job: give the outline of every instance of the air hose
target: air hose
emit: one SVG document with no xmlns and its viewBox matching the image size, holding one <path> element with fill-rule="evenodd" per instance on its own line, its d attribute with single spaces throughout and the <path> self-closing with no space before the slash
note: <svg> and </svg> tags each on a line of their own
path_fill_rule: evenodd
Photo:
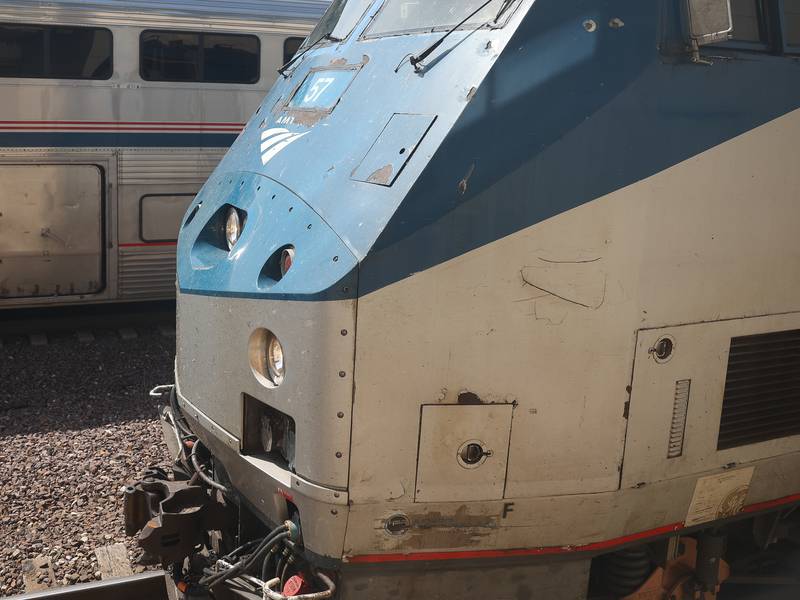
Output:
<svg viewBox="0 0 800 600">
<path fill-rule="evenodd" d="M 292 530 L 289 523 L 285 523 L 278 527 L 262 540 L 251 554 L 242 558 L 236 563 L 227 567 L 227 561 L 218 561 L 218 565 L 226 567 L 224 571 L 209 574 L 200 580 L 200 584 L 210 588 L 230 579 L 246 572 L 260 561 L 264 559 L 273 546 L 279 542 L 290 537 Z"/>
<path fill-rule="evenodd" d="M 335 594 L 336 588 L 335 584 L 328 576 L 318 571 L 314 576 L 321 581 L 327 589 L 323 591 L 295 596 L 292 597 L 293 600 L 321 600 L 330 598 Z M 263 600 L 289 600 L 289 598 L 281 593 L 277 592 L 274 588 L 280 585 L 281 581 L 280 578 L 275 578 L 263 584 Z"/>
</svg>

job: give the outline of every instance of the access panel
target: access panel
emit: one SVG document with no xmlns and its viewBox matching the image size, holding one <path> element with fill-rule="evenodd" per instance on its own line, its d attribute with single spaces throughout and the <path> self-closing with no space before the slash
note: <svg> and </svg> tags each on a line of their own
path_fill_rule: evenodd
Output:
<svg viewBox="0 0 800 600">
<path fill-rule="evenodd" d="M 103 286 L 103 176 L 101 168 L 95 165 L 67 164 L 47 164 L 43 165 L 0 165 L 0 298 L 10 298 L 89 294 L 99 292 Z"/>
<path fill-rule="evenodd" d="M 498 500 L 503 498 L 513 406 L 508 404 L 492 405 L 437 405 L 423 406 L 422 410 L 415 501 L 421 502 Z"/>
<path fill-rule="evenodd" d="M 639 331 L 630 403 L 622 482 L 624 488 L 750 463 L 800 450 L 800 436 L 797 415 L 800 378 L 797 373 L 796 340 L 800 339 L 800 314 L 791 314 L 735 319 Z"/>
<path fill-rule="evenodd" d="M 412 156 L 434 122 L 436 116 L 426 115 L 396 113 L 392 117 L 353 173 L 352 180 L 388 187 L 392 185 Z"/>
</svg>

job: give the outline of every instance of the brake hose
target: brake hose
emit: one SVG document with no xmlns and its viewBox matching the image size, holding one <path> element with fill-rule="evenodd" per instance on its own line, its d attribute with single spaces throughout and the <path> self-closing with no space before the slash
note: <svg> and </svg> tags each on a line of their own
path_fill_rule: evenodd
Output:
<svg viewBox="0 0 800 600">
<path fill-rule="evenodd" d="M 202 446 L 202 442 L 198 439 L 194 442 L 190 456 L 191 463 L 199 477 L 209 486 L 222 492 L 222 493 L 230 495 L 231 491 L 223 485 L 215 481 L 210 477 L 204 473 L 197 457 L 197 451 L 198 447 Z"/>
<path fill-rule="evenodd" d="M 219 573 L 212 574 L 201 579 L 200 583 L 210 588 L 247 570 L 268 552 L 273 545 L 286 538 L 290 535 L 287 524 L 284 524 L 272 531 L 267 537 L 260 541 L 259 545 L 250 556 L 241 559 L 235 564 L 223 571 Z"/>
</svg>

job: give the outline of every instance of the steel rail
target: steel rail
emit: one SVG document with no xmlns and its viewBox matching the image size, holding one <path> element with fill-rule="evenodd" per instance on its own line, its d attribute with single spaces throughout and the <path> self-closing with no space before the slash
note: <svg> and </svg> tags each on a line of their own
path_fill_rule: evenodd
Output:
<svg viewBox="0 0 800 600">
<path fill-rule="evenodd" d="M 154 571 L 134 576 L 117 578 L 82 584 L 51 588 L 47 590 L 28 593 L 12 597 L 16 600 L 107 600 L 111 598 L 118 600 L 169 600 L 170 596 L 168 589 L 169 582 L 165 572 L 161 571 Z"/>
</svg>

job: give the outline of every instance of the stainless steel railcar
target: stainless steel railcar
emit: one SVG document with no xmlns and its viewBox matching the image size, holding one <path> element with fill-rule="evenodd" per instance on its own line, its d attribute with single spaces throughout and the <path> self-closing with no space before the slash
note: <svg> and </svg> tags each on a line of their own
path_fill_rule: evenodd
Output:
<svg viewBox="0 0 800 600">
<path fill-rule="evenodd" d="M 329 3 L 322 0 L 240 0 L 222 3 L 211 0 L 91 0 L 11 0 L 0 3 L 0 307 L 174 297 L 175 243 L 180 216 L 276 78 L 276 70 L 292 55 Z"/>
<path fill-rule="evenodd" d="M 158 471 L 128 490 L 128 525 L 150 552 L 177 564 L 204 542 L 215 550 L 176 573 L 221 595 L 232 585 L 245 597 L 281 598 L 306 586 L 314 596 L 358 600 L 496 598 L 500 599 L 657 598 L 712 598 L 729 567 L 741 574 L 735 554 L 797 539 L 800 484 L 800 176 L 797 163 L 800 134 L 800 2 L 793 0 L 515 0 L 471 1 L 337 0 L 189 208 L 181 228 L 178 251 L 178 346 L 173 403 L 163 416 L 185 474 L 173 480 Z"/>
</svg>

